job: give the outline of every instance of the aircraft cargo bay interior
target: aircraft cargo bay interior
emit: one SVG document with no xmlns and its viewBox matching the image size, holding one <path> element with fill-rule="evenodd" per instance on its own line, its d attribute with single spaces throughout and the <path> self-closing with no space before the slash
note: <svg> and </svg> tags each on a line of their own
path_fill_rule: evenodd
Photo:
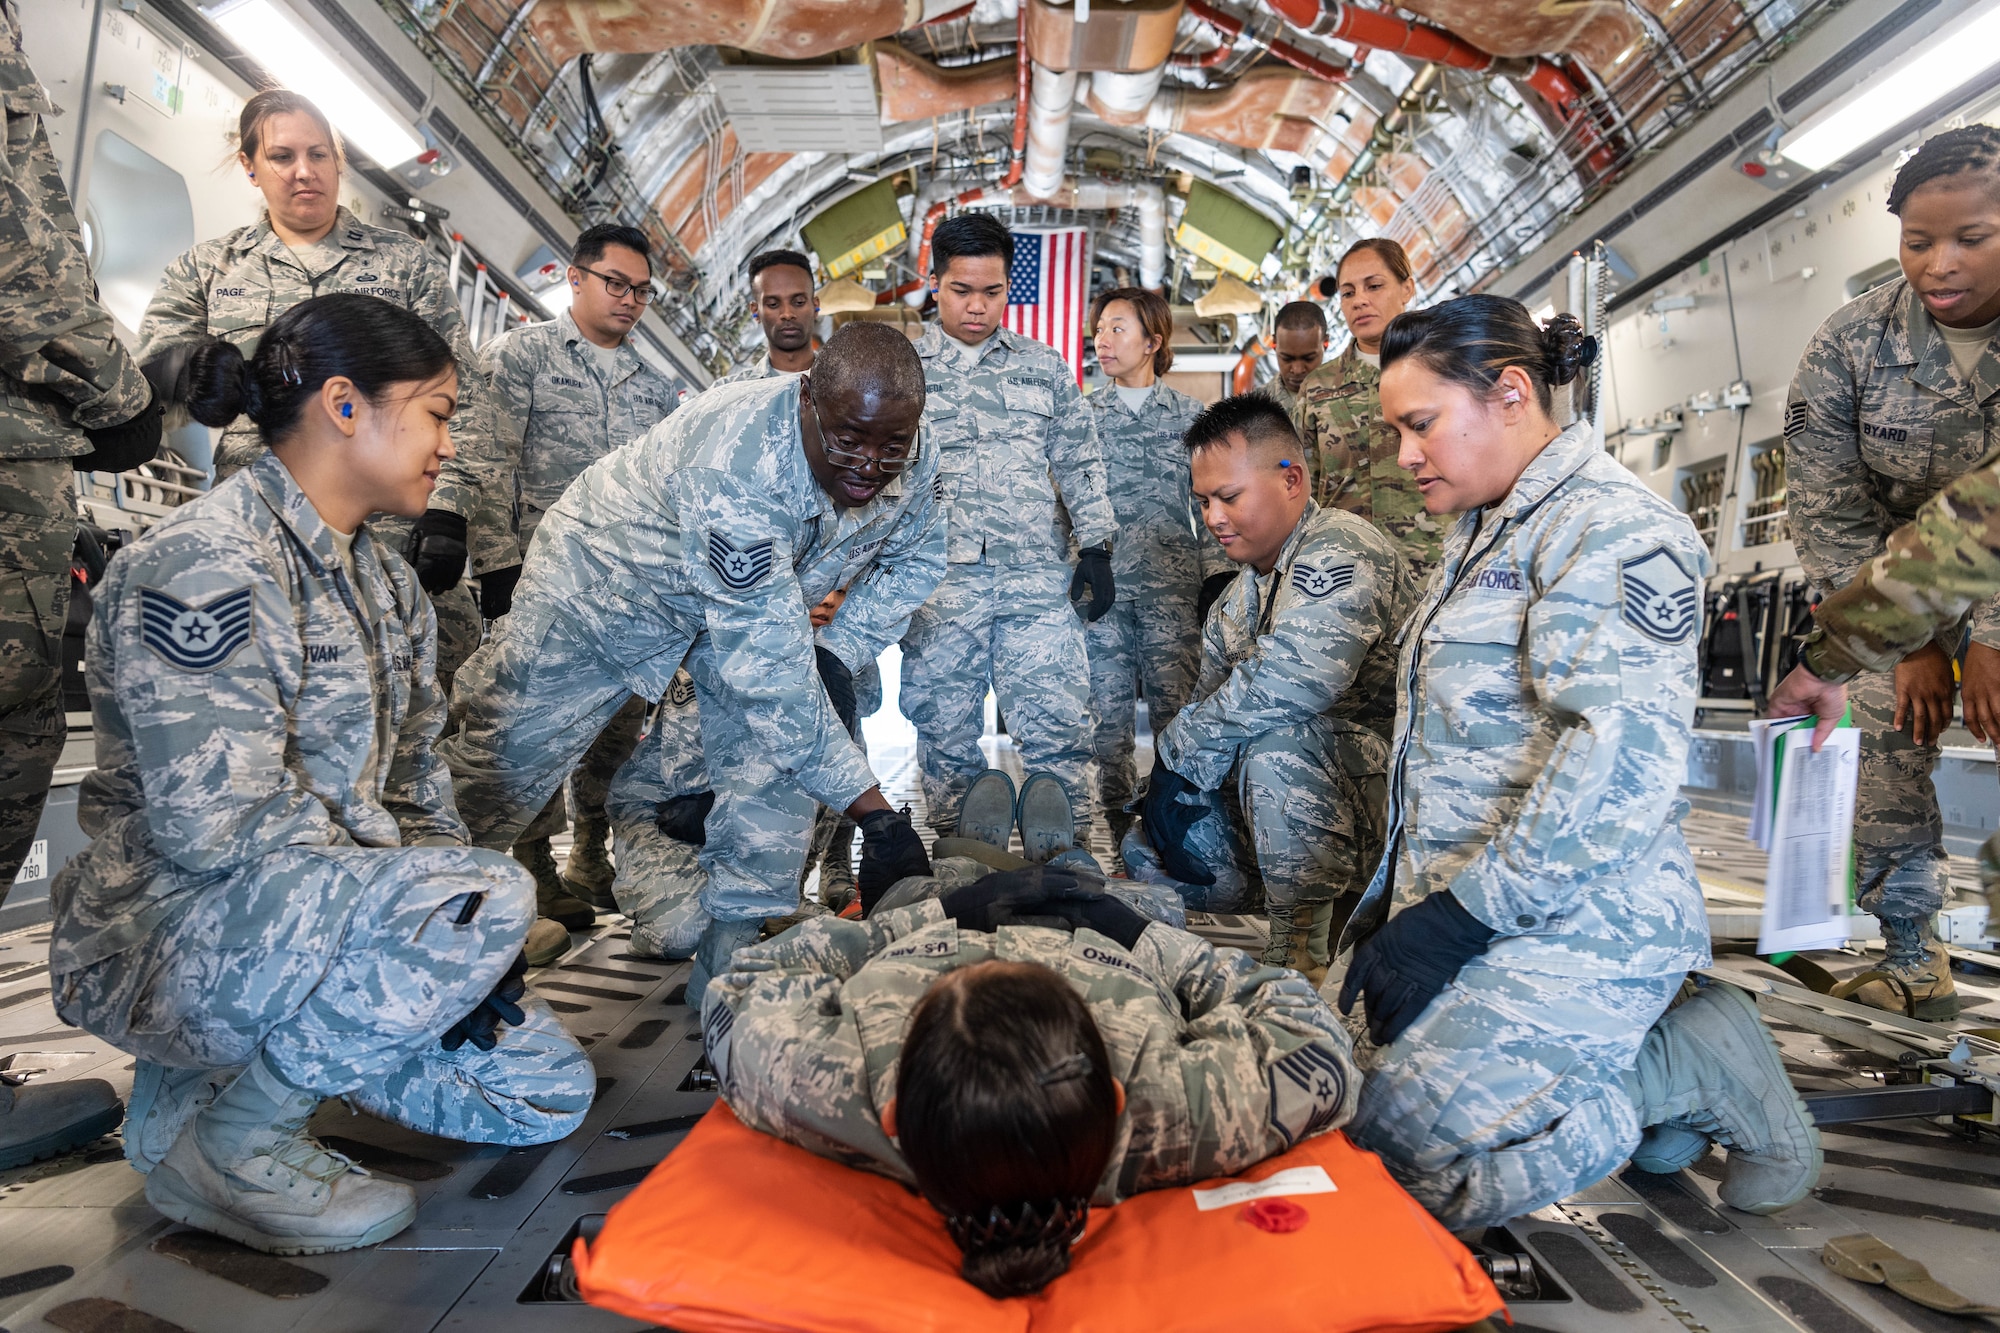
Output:
<svg viewBox="0 0 2000 1333">
<path fill-rule="evenodd" d="M 0 1333 L 455 1330 L 1444 1330 L 1930 1333 L 2000 1324 L 2000 0 L 0 0 Z"/>
</svg>

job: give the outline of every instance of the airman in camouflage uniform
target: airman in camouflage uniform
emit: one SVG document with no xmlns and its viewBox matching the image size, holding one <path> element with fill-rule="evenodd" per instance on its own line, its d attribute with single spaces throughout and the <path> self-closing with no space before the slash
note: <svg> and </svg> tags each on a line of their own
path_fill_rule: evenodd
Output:
<svg viewBox="0 0 2000 1333">
<path fill-rule="evenodd" d="M 1995 440 L 1987 420 L 2000 396 L 2000 355 L 1989 345 L 1968 376 L 1960 376 L 1942 336 L 1906 279 L 1865 294 L 1832 314 L 1807 346 L 1791 388 L 1784 427 L 1791 535 L 1805 573 L 1826 593 L 1846 588 L 1886 548 L 1890 534 L 1916 517 L 1922 505 L 1993 452 Z M 1863 742 L 1854 831 L 1858 905 L 1882 919 L 1894 966 L 1900 943 L 1919 989 L 1956 1011 L 1941 951 L 1926 966 L 1928 919 L 1943 906 L 1949 882 L 1941 815 L 1930 775 L 1941 753 L 1935 743 L 1920 746 L 1894 727 L 1894 662 L 1857 680 L 1848 695 Z M 2000 649 L 2000 598 L 1986 597 L 1970 607 L 1971 633 L 1976 642 Z M 1956 623 L 1941 628 L 1933 640 L 1948 654 L 1956 654 L 1964 628 Z"/>
<path fill-rule="evenodd" d="M 1940 632 L 1958 623 L 1973 605 L 2000 595 L 2000 455 L 1994 455 L 1980 467 L 1959 477 L 1920 508 L 1915 519 L 1889 535 L 1884 552 L 1870 560 L 1853 580 L 1815 608 L 1817 633 L 1809 636 L 1801 659 L 1806 670 L 1823 681 L 1847 682 L 1864 671 L 1885 671 Z M 1981 848 L 1981 877 L 1991 902 L 2000 904 L 2000 833 Z"/>
<path fill-rule="evenodd" d="M 1088 396 L 1120 536 L 1112 554 L 1117 601 L 1106 615 L 1085 627 L 1101 795 L 1116 840 L 1132 820 L 1124 810 L 1135 794 L 1135 704 L 1142 686 L 1152 730 L 1157 737 L 1188 701 L 1197 671 L 1200 624 L 1195 611 L 1204 578 L 1233 569 L 1205 528 L 1192 532 L 1188 455 L 1181 441 L 1203 404 L 1157 381 L 1135 414 L 1110 386 Z"/>
<path fill-rule="evenodd" d="M 66 732 L 61 699 L 61 645 L 68 608 L 71 557 L 77 530 L 72 459 L 92 452 L 83 430 L 122 424 L 148 407 L 153 393 L 118 339 L 109 313 L 98 303 L 76 220 L 41 121 L 54 107 L 24 57 L 12 8 L 0 3 L 0 106 L 5 112 L 5 171 L 0 173 L 0 335 L 5 355 L 0 374 L 0 609 L 0 902 L 4 900 L 31 845 Z"/>
<path fill-rule="evenodd" d="M 1289 416 L 1295 416 L 1300 399 L 1300 395 L 1289 390 L 1285 387 L 1280 377 L 1274 376 L 1269 380 L 1256 388 L 1256 392 L 1271 401 Z"/>
<path fill-rule="evenodd" d="M 554 1141 L 578 1125 L 595 1095 L 590 1060 L 538 999 L 527 999 L 528 1023 L 501 1031 L 493 1050 L 440 1048 L 439 1036 L 481 1002 L 516 957 L 534 916 L 531 880 L 509 857 L 467 846 L 448 772 L 432 751 L 446 712 L 436 681 L 434 616 L 412 573 L 365 526 L 353 540 L 349 573 L 331 531 L 277 457 L 266 452 L 230 481 L 170 515 L 115 558 L 98 593 L 89 656 L 98 763 L 80 790 L 79 821 L 94 840 L 55 881 L 51 972 L 60 1016 L 153 1065 L 210 1071 L 263 1060 L 295 1088 L 355 1105 L 425 1133 L 510 1145 Z"/>
<path fill-rule="evenodd" d="M 1110 542 L 1117 529 L 1098 440 L 1072 373 L 1052 348 L 1001 327 L 968 352 L 934 325 L 917 342 L 928 382 L 924 426 L 937 455 L 942 494 L 949 511 L 948 566 L 944 581 L 911 621 L 903 646 L 901 708 L 918 732 L 918 758 L 931 826 L 942 833 L 955 829 L 959 804 L 972 780 L 987 767 L 979 745 L 989 682 L 1026 768 L 1056 775 L 1070 795 L 1082 846 L 1098 796 L 1093 776 L 1088 662 L 1082 623 L 1068 601 L 1070 536 L 1083 548 Z"/>
<path fill-rule="evenodd" d="M 112 318 L 98 302 L 76 222 L 41 120 L 54 109 L 23 54 L 12 0 L 0 0 L 0 112 L 4 112 L 4 162 L 0 162 L 0 903 L 4 901 L 33 845 L 49 787 L 67 735 L 62 699 L 62 640 L 69 608 L 71 558 L 77 531 L 72 462 L 94 451 L 83 431 L 126 424 L 152 403 L 152 392 L 116 335 Z M 122 1107 L 111 1085 L 97 1078 L 17 1087 L 0 1075 L 0 1166 L 16 1166 L 69 1150 L 116 1126 Z"/>
<path fill-rule="evenodd" d="M 479 368 L 492 386 L 495 429 L 504 460 L 500 484 L 518 546 L 502 567 L 521 564 L 544 514 L 582 470 L 618 447 L 641 436 L 678 406 L 674 382 L 651 366 L 626 340 L 615 349 L 609 373 L 568 310 L 552 321 L 518 327 L 488 341 L 479 350 Z M 644 704 L 634 701 L 618 711 L 570 779 L 576 824 L 568 876 L 587 892 L 608 890 L 612 879 L 602 853 L 609 838 L 606 793 L 613 776 L 637 745 Z M 538 881 L 554 876 L 546 839 L 567 827 L 569 812 L 559 794 L 521 836 L 521 844 L 532 844 L 526 859 L 543 864 Z M 537 883 L 545 916 L 583 905 L 556 896 L 558 885 Z"/>
<path fill-rule="evenodd" d="M 1379 400 L 1380 370 L 1363 357 L 1356 343 L 1351 342 L 1339 357 L 1315 370 L 1302 385 L 1293 417 L 1315 477 L 1314 499 L 1321 505 L 1351 512 L 1376 524 L 1394 539 L 1420 588 L 1438 562 L 1447 521 L 1428 514 L 1412 473 L 1398 465 L 1399 444 L 1396 430 L 1382 418 Z"/>
<path fill-rule="evenodd" d="M 139 358 L 144 363 L 173 347 L 213 335 L 231 342 L 249 360 L 264 330 L 280 313 L 313 296 L 345 291 L 378 297 L 416 313 L 446 338 L 461 368 L 460 403 L 450 428 L 457 456 L 445 462 L 428 506 L 467 518 L 470 572 L 476 575 L 519 562 L 505 508 L 509 495 L 501 480 L 488 391 L 482 379 L 471 372 L 476 363 L 466 327 L 444 268 L 420 241 L 405 232 L 364 224 L 343 206 L 337 210 L 333 227 L 318 243 L 296 251 L 279 238 L 267 218 L 196 245 L 168 265 L 141 322 Z M 433 598 L 440 623 L 440 675 L 447 685 L 481 638 L 481 621 L 469 590 L 461 583 Z M 265 452 L 263 442 L 247 415 L 223 430 L 215 452 L 215 480 L 222 481 Z M 384 516 L 374 522 L 377 535 L 399 551 L 410 532 L 411 520 Z"/>
<path fill-rule="evenodd" d="M 1329 927 L 1335 899 L 1360 894 L 1382 853 L 1389 732 L 1394 716 L 1395 637 L 1416 597 L 1407 569 L 1386 536 L 1362 520 L 1309 502 L 1268 576 L 1246 565 L 1214 606 L 1204 627 L 1197 699 L 1155 741 L 1162 762 L 1208 795 L 1212 816 L 1191 829 L 1189 850 L 1218 871 L 1218 885 L 1261 879 L 1273 929 L 1264 961 L 1322 978 L 1329 963 Z M 1234 812 L 1222 790 L 1234 785 Z"/>
<path fill-rule="evenodd" d="M 712 381 L 709 387 L 713 388 L 749 380 L 764 379 L 791 372 L 779 371 L 773 367 L 767 350 L 745 366 Z"/>
<path fill-rule="evenodd" d="M 1141 1192 L 1233 1174 L 1348 1120 L 1359 1080 L 1347 1035 L 1335 1015 L 1301 977 L 1155 921 L 1129 950 L 1093 930 L 1010 926 L 988 933 L 960 929 L 932 899 L 855 921 L 817 917 L 768 942 L 737 951 L 731 970 L 712 983 L 702 1015 L 705 1038 L 723 1098 L 744 1123 L 838 1161 L 912 1184 L 910 1170 L 880 1124 L 881 1110 L 895 1095 L 898 1059 L 909 1016 L 937 976 L 992 958 L 1048 966 L 1083 993 L 1127 1098 L 1112 1156 L 1092 1202 L 1106 1205 Z M 984 873 L 946 860 L 940 874 Z"/>
<path fill-rule="evenodd" d="M 510 614 L 463 672 L 465 728 L 443 745 L 477 844 L 504 847 L 544 803 L 627 695 L 662 699 L 684 664 L 693 682 L 706 773 L 717 795 L 701 854 L 700 907 L 718 922 L 752 922 L 792 910 L 815 801 L 845 810 L 878 783 L 841 724 L 814 669 L 816 644 L 856 671 L 895 639 L 941 575 L 945 549 L 934 449 L 926 442 L 916 463 L 860 508 L 840 509 L 812 476 L 801 436 L 799 378 L 786 376 L 705 392 L 647 434 L 588 468 L 544 518 Z M 837 586 L 850 589 L 841 616 L 813 635 L 807 610 Z"/>
<path fill-rule="evenodd" d="M 1690 523 L 1593 444 L 1587 424 L 1576 424 L 1550 442 L 1500 503 L 1460 517 L 1450 533 L 1438 575 L 1402 632 L 1397 721 L 1391 759 L 1389 850 L 1346 930 L 1341 948 L 1431 894 L 1446 893 L 1496 936 L 1390 1045 L 1375 1049 L 1352 1134 L 1448 1227 L 1497 1224 L 1597 1181 L 1633 1152 L 1645 1120 L 1626 1084 L 1643 1044 L 1690 969 L 1710 961 L 1706 912 L 1678 820 L 1697 689 L 1699 593 L 1710 557 Z"/>
</svg>

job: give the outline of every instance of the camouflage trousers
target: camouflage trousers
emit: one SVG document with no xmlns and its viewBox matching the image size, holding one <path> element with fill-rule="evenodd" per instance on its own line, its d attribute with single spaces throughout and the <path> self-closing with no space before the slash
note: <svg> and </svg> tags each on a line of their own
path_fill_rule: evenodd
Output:
<svg viewBox="0 0 2000 1333">
<path fill-rule="evenodd" d="M 1906 733 L 1894 729 L 1894 676 L 1890 673 L 1866 673 L 1849 684 L 1849 701 L 1855 723 L 1862 733 L 1854 832 L 1857 907 L 1878 917 L 1927 918 L 1941 909 L 1948 893 L 1948 859 L 1942 836 L 1942 817 L 1932 776 L 1941 754 L 1938 745 L 1917 746 Z"/>
<path fill-rule="evenodd" d="M 698 848 L 662 833 L 656 822 L 661 806 L 674 796 L 697 793 L 710 786 L 701 748 L 701 725 L 692 678 L 681 671 L 655 711 L 651 727 L 610 783 L 606 805 L 612 833 L 616 875 L 612 890 L 620 911 L 633 920 L 631 953 L 676 959 L 690 957 L 710 919 L 700 900 L 708 879 L 698 860 Z"/>
<path fill-rule="evenodd" d="M 465 721 L 459 733 L 440 747 L 453 771 L 460 810 L 479 846 L 510 846 L 633 693 L 670 695 L 676 678 L 691 679 L 700 744 L 696 753 L 716 794 L 699 860 L 705 881 L 698 891 L 702 909 L 719 920 L 757 920 L 792 911 L 816 801 L 772 763 L 742 718 L 723 705 L 714 657 L 697 618 L 636 616 L 613 647 L 630 668 L 613 663 L 591 631 L 552 606 L 520 600 L 462 672 L 459 684 Z M 684 678 L 664 673 L 686 663 Z"/>
<path fill-rule="evenodd" d="M 1301 901 L 1323 901 L 1364 891 L 1381 856 L 1385 831 L 1388 746 L 1377 733 L 1344 720 L 1315 716 L 1304 724 L 1267 733 L 1244 747 L 1222 788 L 1199 796 L 1210 812 L 1189 829 L 1186 849 L 1216 874 L 1215 886 L 1180 886 L 1189 908 L 1214 912 L 1255 910 L 1260 882 L 1265 906 L 1288 907 Z M 1133 876 L 1152 879 L 1158 871 L 1147 861 L 1134 865 L 1126 858 Z"/>
<path fill-rule="evenodd" d="M 0 467 L 0 900 L 2 904 L 32 845 L 52 777 L 67 736 L 61 693 L 62 647 L 70 594 L 70 566 L 78 524 L 69 459 L 7 460 Z"/>
<path fill-rule="evenodd" d="M 1091 712 L 1096 718 L 1092 748 L 1099 767 L 1102 800 L 1107 811 L 1122 812 L 1135 796 L 1135 711 L 1139 690 L 1143 688 L 1151 730 L 1157 737 L 1187 703 L 1197 677 L 1200 651 L 1200 626 L 1195 616 L 1196 597 L 1175 591 L 1149 592 L 1129 600 L 1121 596 L 1107 614 L 1084 628 L 1089 667 Z"/>
<path fill-rule="evenodd" d="M 595 1077 L 588 1057 L 539 998 L 528 998 L 528 1022 L 501 1030 L 494 1050 L 442 1050 L 439 1035 L 483 1000 L 517 955 L 535 913 L 532 879 L 503 853 L 456 847 L 288 849 L 201 889 L 138 945 L 53 979 L 61 1016 L 138 1058 L 169 1066 L 217 1069 L 245 1065 L 261 1052 L 289 1082 L 422 1132 L 474 1142 L 529 1144 L 558 1140 L 580 1124 L 594 1097 Z M 485 895 L 461 925 L 472 894 Z"/>
<path fill-rule="evenodd" d="M 1379 1155 L 1398 1181 L 1448 1229 L 1494 1225 L 1554 1202 L 1605 1177 L 1631 1154 L 1644 1128 L 1626 1085 L 1648 1031 L 1665 1012 L 1686 974 L 1636 978 L 1556 976 L 1475 960 L 1385 1049 L 1357 1042 L 1365 1073 L 1357 1115 L 1346 1131 L 1358 1145 Z"/>
<path fill-rule="evenodd" d="M 620 911 L 633 919 L 632 953 L 676 959 L 690 956 L 711 918 L 702 902 L 708 878 L 700 863 L 697 848 L 663 833 L 656 822 L 661 805 L 675 796 L 697 793 L 712 787 L 702 749 L 703 727 L 693 679 L 680 671 L 654 713 L 652 727 L 612 780 L 606 801 L 617 871 L 612 890 Z M 828 848 L 839 825 L 849 823 L 841 812 L 815 806 L 817 813 L 801 848 L 800 879 Z M 882 708 L 881 676 L 872 663 L 854 676 L 860 717 Z M 796 908 L 796 893 L 787 904 L 767 906 L 759 915 L 778 916 Z"/>
<path fill-rule="evenodd" d="M 578 824 L 607 822 L 607 794 L 616 772 L 634 754 L 646 716 L 646 702 L 635 695 L 627 700 L 585 753 L 584 758 L 570 774 L 566 791 L 559 789 L 535 820 L 519 835 L 519 842 L 551 837 L 568 829 L 572 816 Z"/>
<path fill-rule="evenodd" d="M 917 730 L 919 769 L 932 829 L 947 834 L 956 828 L 959 805 L 971 782 L 987 765 L 979 744 L 984 728 L 984 701 L 990 684 L 1026 770 L 1047 770 L 1066 786 L 1076 818 L 1079 846 L 1084 843 L 1098 796 L 1092 767 L 1089 669 L 1082 624 L 1066 597 L 1071 571 L 1059 563 L 1005 566 L 982 562 L 949 564 L 944 580 L 912 618 L 903 644 L 901 710 Z"/>
</svg>

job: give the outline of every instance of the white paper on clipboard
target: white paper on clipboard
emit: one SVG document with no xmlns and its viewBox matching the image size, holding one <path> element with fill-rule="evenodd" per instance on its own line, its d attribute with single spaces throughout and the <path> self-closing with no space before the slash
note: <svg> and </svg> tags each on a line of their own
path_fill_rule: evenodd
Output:
<svg viewBox="0 0 2000 1333">
<path fill-rule="evenodd" d="M 1858 768 L 1860 731 L 1847 727 L 1835 730 L 1816 754 L 1810 747 L 1808 730 L 1803 728 L 1772 756 L 1772 779 L 1775 789 L 1768 850 L 1769 859 L 1758 953 L 1767 954 L 1836 946 L 1848 939 L 1847 891 Z"/>
</svg>

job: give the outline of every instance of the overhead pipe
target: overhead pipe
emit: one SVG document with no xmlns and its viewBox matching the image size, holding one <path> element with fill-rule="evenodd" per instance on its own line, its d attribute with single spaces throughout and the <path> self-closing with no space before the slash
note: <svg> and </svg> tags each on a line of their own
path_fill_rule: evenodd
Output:
<svg viewBox="0 0 2000 1333">
<path fill-rule="evenodd" d="M 927 278 L 930 243 L 936 227 L 951 210 L 989 204 L 1023 206 L 1034 202 L 1057 201 L 1064 207 L 1095 211 L 1137 207 L 1140 225 L 1140 284 L 1156 290 L 1163 285 L 1166 253 L 1164 188 L 1154 181 L 1122 182 L 1097 179 L 1071 180 L 1063 182 L 1047 196 L 1031 196 L 1027 184 L 979 186 L 931 203 L 925 212 L 918 255 L 918 272 Z M 921 307 L 929 294 L 927 281 L 896 289 L 909 306 Z"/>
<path fill-rule="evenodd" d="M 1556 64 L 1543 57 L 1497 57 L 1442 28 L 1400 18 L 1342 0 L 1264 0 L 1267 5 L 1293 26 L 1313 36 L 1353 43 L 1356 47 L 1386 50 L 1418 61 L 1506 77 L 1528 85 L 1550 104 L 1566 127 L 1576 132 L 1588 165 L 1601 176 L 1616 165 L 1617 154 L 1589 118 L 1589 108 L 1577 83 Z M 1190 12 L 1208 8 L 1197 0 L 1189 0 Z"/>
<path fill-rule="evenodd" d="M 1075 70 L 1057 71 L 1034 62 L 1027 128 L 1026 164 L 1020 180 L 1032 200 L 1047 200 L 1061 188 L 1071 116 L 1074 108 L 1078 74 Z"/>
<path fill-rule="evenodd" d="M 1116 125 L 1136 125 L 1144 122 L 1147 109 L 1157 96 L 1167 68 L 1164 63 L 1145 70 L 1134 72 L 1097 71 L 1091 74 L 1087 99 L 1089 105 L 1106 123 Z"/>
<path fill-rule="evenodd" d="M 1278 60 L 1328 82 L 1345 83 L 1351 74 L 1348 67 L 1334 65 L 1280 40 L 1265 41 L 1252 36 L 1250 40 Z M 1200 0 L 1186 0 L 1185 11 L 1224 33 L 1233 41 L 1243 39 L 1247 32 L 1247 23 Z M 1232 48 L 1226 43 L 1220 50 L 1228 51 Z M 1304 0 L 1291 0 L 1293 4 Z"/>
</svg>

